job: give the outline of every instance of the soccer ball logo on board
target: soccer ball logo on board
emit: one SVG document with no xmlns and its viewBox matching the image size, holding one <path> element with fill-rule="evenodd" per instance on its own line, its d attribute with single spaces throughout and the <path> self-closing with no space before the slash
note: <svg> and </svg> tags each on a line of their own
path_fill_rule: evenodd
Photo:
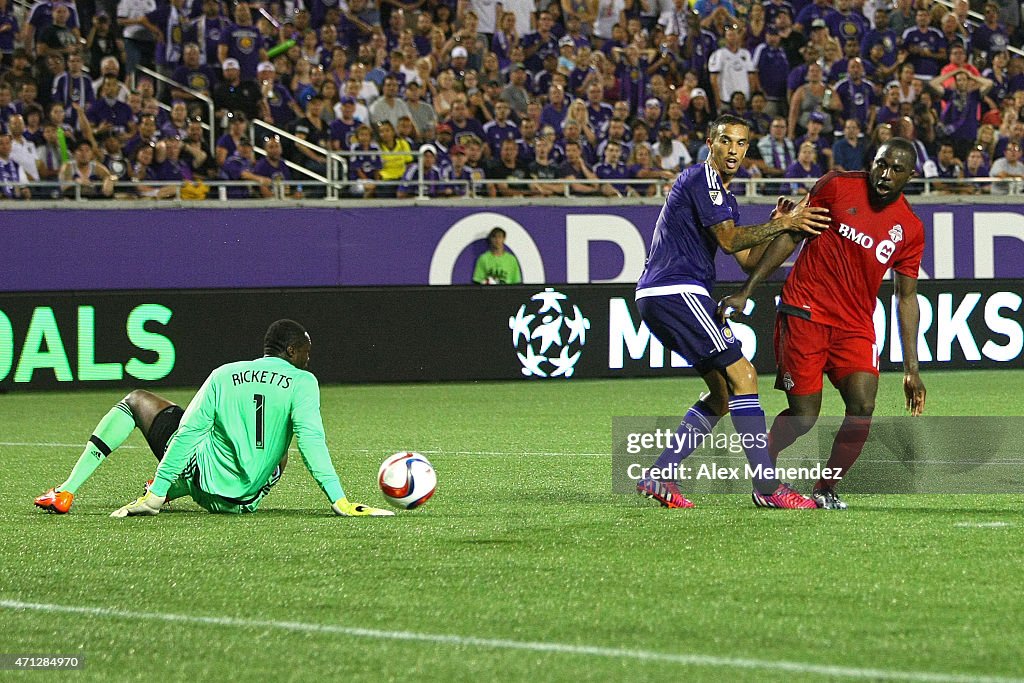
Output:
<svg viewBox="0 0 1024 683">
<path fill-rule="evenodd" d="M 590 322 L 576 305 L 572 305 L 570 310 L 567 296 L 551 288 L 533 295 L 529 303 L 521 305 L 515 315 L 510 317 L 508 323 L 512 336 L 512 343 L 521 365 L 523 375 L 529 377 L 571 377 L 582 352 Z"/>
</svg>

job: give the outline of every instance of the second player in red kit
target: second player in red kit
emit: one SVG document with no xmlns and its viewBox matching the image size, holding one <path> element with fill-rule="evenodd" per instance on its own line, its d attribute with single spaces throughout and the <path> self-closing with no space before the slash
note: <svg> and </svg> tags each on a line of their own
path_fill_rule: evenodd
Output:
<svg viewBox="0 0 1024 683">
<path fill-rule="evenodd" d="M 856 370 L 878 374 L 878 358 L 873 321 L 878 292 L 886 272 L 891 268 L 897 273 L 916 281 L 924 247 L 923 225 L 903 196 L 877 210 L 872 205 L 867 172 L 831 172 L 822 178 L 811 191 L 810 205 L 827 207 L 832 217 L 831 229 L 805 243 L 783 287 L 776 330 L 777 388 L 799 396 L 822 391 L 823 370 L 834 383 Z"/>
<path fill-rule="evenodd" d="M 924 247 L 923 225 L 903 196 L 902 189 L 913 174 L 917 152 L 909 141 L 897 138 L 886 142 L 877 152 L 869 172 L 828 173 L 813 187 L 809 204 L 828 208 L 831 218 L 830 229 L 806 241 L 783 287 L 775 330 L 775 349 L 778 368 L 776 387 L 786 392 L 789 406 L 773 423 L 769 441 L 772 458 L 811 428 L 820 410 L 824 374 L 838 388 L 846 406 L 846 418 L 834 444 L 827 467 L 845 474 L 860 453 L 867 438 L 878 385 L 878 357 L 873 320 L 877 294 L 887 271 L 893 269 L 899 314 L 900 336 L 904 352 L 906 406 L 917 416 L 924 408 L 925 390 L 918 373 L 917 340 L 919 317 L 916 282 Z M 722 300 L 719 311 L 742 310 L 753 289 L 785 261 L 801 241 L 788 233 L 774 239 L 741 291 Z M 847 507 L 833 491 L 838 479 L 818 481 L 812 496 L 820 507 L 840 509 Z"/>
</svg>

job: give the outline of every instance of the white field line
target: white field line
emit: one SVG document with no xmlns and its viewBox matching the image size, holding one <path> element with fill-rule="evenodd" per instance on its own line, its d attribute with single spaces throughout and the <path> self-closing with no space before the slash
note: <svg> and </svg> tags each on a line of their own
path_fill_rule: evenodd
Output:
<svg viewBox="0 0 1024 683">
<path fill-rule="evenodd" d="M 417 452 L 426 455 L 496 456 L 515 455 L 565 457 L 573 456 L 600 457 L 606 457 L 611 454 L 607 452 L 594 453 L 554 451 L 504 451 L 464 450 L 446 451 L 421 449 Z M 83 448 L 85 442 L 79 443 L 18 442 L 6 442 L 0 441 L 0 447 L 25 448 L 37 447 L 79 449 Z M 386 449 L 344 448 L 336 448 L 332 450 L 342 453 L 384 453 Z M 134 449 L 149 450 L 147 445 L 139 445 L 126 444 L 119 447 L 119 449 Z M 293 447 L 289 449 L 289 453 L 298 453 L 297 449 Z"/>
<path fill-rule="evenodd" d="M 534 456 L 557 457 L 607 457 L 612 455 L 608 452 L 522 451 L 458 450 L 439 450 L 419 449 L 418 452 L 424 455 L 455 456 Z M 1000 461 L 933 460 L 914 460 L 914 465 L 1021 465 L 1021 460 Z M 14 442 L 0 442 L 0 447 L 29 448 L 35 447 L 81 449 L 85 443 Z M 343 448 L 335 448 L 330 450 L 340 453 L 384 453 L 387 449 Z M 746 461 L 746 456 L 739 454 L 721 454 L 717 460 L 729 460 Z M 902 460 L 872 459 L 872 463 L 889 463 L 900 464 L 906 462 Z M 148 446 L 124 444 L 119 449 L 134 449 L 149 450 Z M 297 448 L 291 447 L 288 453 L 298 453 Z"/>
<path fill-rule="evenodd" d="M 24 602 L 0 599 L 0 608 L 11 610 L 85 615 L 93 617 L 192 624 L 245 629 L 269 629 L 296 632 L 325 634 L 378 640 L 425 642 L 467 648 L 526 651 L 552 654 L 665 663 L 680 665 L 732 669 L 758 670 L 817 675 L 832 678 L 910 681 L 928 683 L 1024 683 L 1024 679 L 991 676 L 835 666 L 780 660 L 767 660 L 693 654 L 678 654 L 644 650 L 537 641 L 526 641 L 404 631 L 380 630 L 339 625 L 152 612 L 142 612 L 107 608 Z"/>
</svg>

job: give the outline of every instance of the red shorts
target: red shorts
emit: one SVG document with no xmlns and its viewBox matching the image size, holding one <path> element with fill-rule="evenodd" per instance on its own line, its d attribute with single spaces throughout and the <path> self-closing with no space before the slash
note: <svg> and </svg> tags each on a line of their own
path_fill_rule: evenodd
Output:
<svg viewBox="0 0 1024 683">
<path fill-rule="evenodd" d="M 827 373 L 833 385 L 845 377 L 855 372 L 868 372 L 878 376 L 878 352 L 873 334 L 869 335 L 862 331 L 848 331 L 816 323 L 797 316 L 781 313 L 777 315 L 774 336 L 774 346 L 778 370 L 775 387 L 792 395 L 807 395 L 821 392 L 823 385 L 822 375 Z"/>
</svg>

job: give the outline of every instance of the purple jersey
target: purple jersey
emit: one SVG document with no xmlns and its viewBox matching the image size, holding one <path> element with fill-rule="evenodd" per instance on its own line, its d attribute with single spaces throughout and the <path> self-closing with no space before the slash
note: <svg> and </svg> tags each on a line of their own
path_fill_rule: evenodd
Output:
<svg viewBox="0 0 1024 683">
<path fill-rule="evenodd" d="M 568 90 L 569 94 L 576 95 L 588 77 L 599 72 L 593 67 L 589 67 L 585 69 L 574 68 L 569 77 Z"/>
<path fill-rule="evenodd" d="M 194 29 L 196 33 L 196 39 L 201 48 L 201 62 L 207 65 L 218 64 L 218 45 L 225 40 L 228 30 L 231 26 L 231 22 L 221 15 L 210 20 L 204 16 L 196 20 Z"/>
<path fill-rule="evenodd" d="M 813 21 L 817 19 L 823 19 L 828 25 L 828 20 L 830 15 L 836 12 L 831 6 L 821 6 L 814 4 L 806 6 L 798 12 L 794 21 L 795 24 L 799 24 L 804 28 L 804 32 L 808 33 Z"/>
<path fill-rule="evenodd" d="M 53 9 L 57 2 L 50 2 L 46 0 L 42 0 L 31 6 L 27 22 L 34 27 L 37 36 L 45 29 L 53 24 Z M 74 29 L 79 27 L 78 12 L 74 4 L 61 3 L 68 7 L 70 14 L 66 26 L 70 29 Z M 13 3 L 8 4 L 9 8 Z"/>
<path fill-rule="evenodd" d="M 484 138 L 488 145 L 494 158 L 499 156 L 502 142 L 507 139 L 518 140 L 520 136 L 518 127 L 509 120 L 504 125 L 500 124 L 496 121 L 491 121 L 483 126 Z"/>
<path fill-rule="evenodd" d="M 382 167 L 382 159 L 378 146 L 372 143 L 366 148 L 354 145 L 351 150 L 355 154 L 348 159 L 348 173 L 349 179 L 354 181 L 360 179 L 359 170 L 368 178 L 376 178 Z"/>
<path fill-rule="evenodd" d="M 96 100 L 91 79 L 84 75 L 70 76 L 66 71 L 55 78 L 51 95 L 51 102 L 60 102 L 69 110 L 73 102 L 87 109 Z"/>
<path fill-rule="evenodd" d="M 702 286 L 710 292 L 716 281 L 715 257 L 719 244 L 709 228 L 728 220 L 738 222 L 738 204 L 731 192 L 724 187 L 718 172 L 707 161 L 684 170 L 675 181 L 657 221 L 645 269 L 637 285 L 638 290 L 654 287 L 685 284 Z"/>
<path fill-rule="evenodd" d="M 452 191 L 455 196 L 466 196 L 473 182 L 474 178 L 472 170 L 468 166 L 463 166 L 460 172 L 456 173 L 452 166 L 448 165 L 442 169 L 442 179 L 448 183 L 442 190 L 446 189 Z"/>
<path fill-rule="evenodd" d="M 215 143 L 215 147 L 224 147 L 227 151 L 227 156 L 234 155 L 238 147 L 230 134 L 226 133 L 218 138 Z"/>
<path fill-rule="evenodd" d="M 485 136 L 483 126 L 474 118 L 467 118 L 463 124 L 456 123 L 452 118 L 445 121 L 452 128 L 454 144 L 464 144 L 470 136 L 474 136 L 481 140 L 485 140 Z"/>
<path fill-rule="evenodd" d="M 819 159 L 822 159 L 826 150 L 831 151 L 832 141 L 827 139 L 824 135 L 819 135 L 816 140 L 809 140 L 808 135 L 803 135 L 794 141 L 794 146 L 797 151 L 804 142 L 811 142 L 815 147 L 817 151 Z"/>
<path fill-rule="evenodd" d="M 557 57 L 559 53 L 558 38 L 550 31 L 546 40 L 538 33 L 532 33 L 528 34 L 522 38 L 521 44 L 524 50 L 536 46 L 537 48 L 533 55 L 526 59 L 526 66 L 528 71 L 535 72 L 543 69 L 543 61 L 549 55 L 553 55 Z"/>
<path fill-rule="evenodd" d="M 290 181 L 292 177 L 289 169 L 283 160 L 279 160 L 277 164 L 273 165 L 264 157 L 258 161 L 253 169 L 253 173 L 257 175 L 270 178 L 276 180 Z"/>
<path fill-rule="evenodd" d="M 945 103 L 943 112 L 940 119 L 944 128 L 945 134 L 956 140 L 965 141 L 974 141 L 977 134 L 981 114 L 980 105 L 980 96 L 978 91 L 970 91 L 960 97 L 956 90 L 946 89 L 943 98 Z"/>
<path fill-rule="evenodd" d="M 841 45 L 848 39 L 853 38 L 857 40 L 859 44 L 870 28 L 870 23 L 860 12 L 850 11 L 845 14 L 835 11 L 827 16 L 826 23 L 831 35 L 839 40 Z"/>
<path fill-rule="evenodd" d="M 253 168 L 253 162 L 243 156 L 236 154 L 232 154 L 225 161 L 218 176 L 220 180 L 235 181 L 242 180 L 242 173 L 247 171 L 252 172 Z M 247 198 L 251 196 L 250 188 L 245 186 L 231 186 L 226 189 L 227 198 Z"/>
<path fill-rule="evenodd" d="M 154 164 L 151 168 L 154 172 L 156 180 L 163 181 L 173 181 L 182 182 L 186 180 L 192 180 L 193 176 L 190 166 L 180 158 L 176 162 L 168 159 L 158 164 Z"/>
<path fill-rule="evenodd" d="M 906 49 L 917 46 L 925 47 L 933 51 L 947 48 L 947 41 L 939 30 L 931 27 L 922 32 L 916 26 L 905 31 L 902 37 L 902 46 Z M 941 66 L 945 64 L 944 60 L 940 61 L 934 58 L 915 55 L 911 54 L 908 59 L 913 66 L 917 75 L 931 77 L 939 74 Z"/>
<path fill-rule="evenodd" d="M 766 44 L 762 44 L 757 47 L 752 56 L 752 60 L 757 69 L 761 88 L 769 99 L 785 99 L 787 94 L 787 79 L 790 71 L 789 62 L 785 52 L 781 47 L 773 48 Z"/>
<path fill-rule="evenodd" d="M 612 107 L 603 102 L 596 107 L 589 103 L 586 110 L 591 126 L 594 131 L 603 131 L 606 127 L 608 122 L 612 118 L 614 111 Z"/>
<path fill-rule="evenodd" d="M 684 60 L 685 66 L 697 72 L 700 83 L 710 83 L 709 77 L 708 64 L 710 57 L 718 48 L 718 39 L 715 34 L 705 29 L 701 29 L 700 33 L 696 36 L 693 43 L 692 52 L 688 60 Z"/>
<path fill-rule="evenodd" d="M 311 0 L 305 4 L 309 7 L 310 17 L 310 23 L 313 28 L 319 29 L 323 24 L 328 10 L 334 8 L 339 8 L 340 3 L 339 0 Z"/>
<path fill-rule="evenodd" d="M 197 69 L 192 69 L 184 65 L 180 65 L 172 74 L 172 80 L 182 84 L 190 88 L 204 93 L 209 96 L 212 92 L 216 81 L 215 75 L 211 67 L 200 65 Z"/>
<path fill-rule="evenodd" d="M 511 65 L 510 53 L 511 51 L 511 40 L 504 32 L 499 30 L 494 33 L 491 42 L 491 51 L 495 53 L 499 61 L 499 68 L 503 70 Z"/>
<path fill-rule="evenodd" d="M 883 47 L 884 53 L 881 59 L 882 65 L 891 66 L 895 63 L 900 42 L 899 36 L 892 29 L 876 29 L 868 31 L 861 43 L 861 53 L 862 57 L 867 57 L 873 44 L 880 43 Z"/>
<path fill-rule="evenodd" d="M 991 54 L 996 52 L 1005 51 L 1009 45 L 1009 40 L 1007 30 L 1003 25 L 999 24 L 996 29 L 991 29 L 986 24 L 982 24 L 974 28 L 973 35 L 974 48 Z"/>
<path fill-rule="evenodd" d="M 812 163 L 810 170 L 805 169 L 799 162 L 794 161 L 784 172 L 784 177 L 788 178 L 807 179 L 811 178 L 816 179 L 824 175 L 818 163 Z M 802 184 L 782 185 L 780 192 L 788 194 L 796 194 L 799 189 L 802 188 L 809 191 L 813 185 L 813 184 Z"/>
<path fill-rule="evenodd" d="M 418 194 L 420 173 L 419 164 L 414 162 L 408 164 L 397 189 L 400 192 L 411 194 Z M 442 193 L 445 187 L 440 169 L 436 165 L 424 171 L 423 178 L 425 195 L 430 196 L 436 196 Z"/>
<path fill-rule="evenodd" d="M 884 105 L 877 110 L 875 126 L 887 123 L 891 124 L 902 116 L 899 106 L 895 109 L 892 109 Z"/>
<path fill-rule="evenodd" d="M 795 13 L 792 5 L 788 2 L 784 0 L 778 3 L 768 0 L 762 3 L 765 13 L 765 21 L 766 25 L 771 26 L 775 25 L 775 20 L 778 15 L 782 13 L 788 13 L 791 18 L 795 17 Z"/>
<path fill-rule="evenodd" d="M 298 117 L 290 104 L 295 101 L 292 93 L 284 86 L 279 83 L 275 83 L 271 92 L 267 99 L 272 121 L 275 126 L 282 128 L 286 128 Z"/>
<path fill-rule="evenodd" d="M 842 118 L 853 118 L 859 121 L 863 128 L 867 125 L 870 108 L 876 104 L 876 96 L 872 84 L 866 80 L 862 80 L 859 85 L 848 79 L 844 79 L 835 86 L 835 92 L 839 94 L 843 105 Z"/>
<path fill-rule="evenodd" d="M 260 52 L 263 42 L 257 26 L 240 26 L 233 23 L 223 34 L 221 43 L 228 46 L 228 57 L 239 61 L 242 81 L 253 80 L 257 77 L 257 67 L 260 60 Z"/>
<path fill-rule="evenodd" d="M 9 26 L 9 29 L 0 33 L 0 53 L 6 54 L 13 53 L 15 46 L 15 39 L 19 30 L 19 25 L 16 17 L 10 11 L 10 5 L 7 10 L 0 12 L 0 27 Z"/>
<path fill-rule="evenodd" d="M 357 121 L 353 119 L 352 123 L 347 123 L 340 119 L 335 119 L 329 126 L 331 140 L 338 140 L 341 150 L 349 150 L 354 141 L 355 131 L 361 124 Z"/>
<path fill-rule="evenodd" d="M 556 134 L 560 135 L 562 123 L 566 115 L 568 108 L 568 100 L 566 100 L 560 110 L 554 107 L 550 104 L 547 104 L 542 111 L 541 116 L 541 126 L 549 125 L 555 129 Z"/>
<path fill-rule="evenodd" d="M 619 63 L 616 68 L 616 75 L 619 81 L 619 99 L 629 102 L 631 115 L 635 115 L 643 109 L 644 102 L 647 98 L 647 88 L 648 84 L 647 69 L 649 65 L 647 59 L 641 58 L 636 66 L 624 61 Z"/>
</svg>

